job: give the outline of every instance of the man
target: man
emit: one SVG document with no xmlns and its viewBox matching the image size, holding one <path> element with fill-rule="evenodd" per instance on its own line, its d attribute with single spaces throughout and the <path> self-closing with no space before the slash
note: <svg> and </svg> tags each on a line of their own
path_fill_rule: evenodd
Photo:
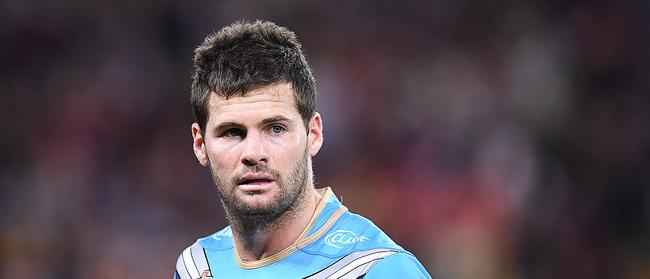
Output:
<svg viewBox="0 0 650 279">
<path fill-rule="evenodd" d="M 314 189 L 311 157 L 317 154 L 323 142 L 323 127 L 321 116 L 315 110 L 315 88 L 314 79 L 294 33 L 270 22 L 257 21 L 253 23 L 241 22 L 233 24 L 208 37 L 195 51 L 192 91 L 192 104 L 196 122 L 191 125 L 194 152 L 201 165 L 209 167 L 230 226 L 212 235 L 201 239 L 183 251 L 177 262 L 174 278 L 431 278 L 414 256 L 396 244 L 369 220 L 349 212 L 338 200 L 330 188 Z"/>
</svg>

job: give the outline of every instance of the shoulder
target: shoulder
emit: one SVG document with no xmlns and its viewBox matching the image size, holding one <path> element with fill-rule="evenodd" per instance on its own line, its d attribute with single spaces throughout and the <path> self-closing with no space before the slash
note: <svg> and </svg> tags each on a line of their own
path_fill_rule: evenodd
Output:
<svg viewBox="0 0 650 279">
<path fill-rule="evenodd" d="M 232 233 L 229 226 L 211 235 L 199 239 L 182 251 L 177 260 L 174 278 L 198 278 L 206 273 L 209 275 L 210 269 L 207 257 L 207 251 L 229 250 L 233 248 Z"/>
<path fill-rule="evenodd" d="M 431 278 L 431 277 L 420 262 L 416 258 L 415 256 L 407 252 L 399 252 L 388 256 L 378 261 L 373 265 L 365 276 L 364 279 L 383 278 Z"/>
<path fill-rule="evenodd" d="M 306 253 L 335 259 L 333 264 L 315 274 L 314 278 L 329 277 L 336 278 L 345 274 L 345 278 L 356 278 L 362 276 L 366 278 L 431 278 L 416 257 L 398 245 L 386 234 L 371 221 L 360 215 L 352 213 L 346 213 L 316 241 L 302 250 Z"/>
<path fill-rule="evenodd" d="M 233 240 L 232 232 L 230 226 L 227 226 L 217 232 L 207 236 L 198 239 L 191 245 L 184 250 L 183 253 L 187 253 L 187 251 L 194 249 L 199 249 L 203 250 L 216 251 L 232 249 L 234 247 Z"/>
<path fill-rule="evenodd" d="M 204 248 L 208 250 L 215 250 L 213 251 L 232 249 L 234 245 L 232 231 L 229 225 L 219 231 L 208 236 L 198 239 L 197 242 Z"/>
<path fill-rule="evenodd" d="M 334 258 L 361 251 L 365 251 L 373 249 L 382 248 L 398 251 L 404 251 L 404 249 L 398 245 L 387 235 L 371 221 L 360 215 L 348 212 L 346 212 L 314 242 L 303 249 L 306 253 L 315 254 Z"/>
<path fill-rule="evenodd" d="M 176 263 L 176 267 L 174 275 L 174 278 L 180 278 L 184 279 L 195 278 L 200 278 L 201 275 L 210 270 L 208 261 L 206 253 L 202 246 L 197 242 L 195 243 L 183 250 L 183 251 L 178 258 Z"/>
</svg>

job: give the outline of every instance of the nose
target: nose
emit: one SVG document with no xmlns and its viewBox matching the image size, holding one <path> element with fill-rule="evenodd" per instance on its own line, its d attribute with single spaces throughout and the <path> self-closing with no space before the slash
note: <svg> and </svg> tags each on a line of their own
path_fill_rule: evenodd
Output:
<svg viewBox="0 0 650 279">
<path fill-rule="evenodd" d="M 241 157 L 241 161 L 244 165 L 249 166 L 254 166 L 258 164 L 264 163 L 268 163 L 268 154 L 265 147 L 264 148 L 263 140 L 260 134 L 256 132 L 249 132 L 243 142 L 244 146 Z"/>
</svg>

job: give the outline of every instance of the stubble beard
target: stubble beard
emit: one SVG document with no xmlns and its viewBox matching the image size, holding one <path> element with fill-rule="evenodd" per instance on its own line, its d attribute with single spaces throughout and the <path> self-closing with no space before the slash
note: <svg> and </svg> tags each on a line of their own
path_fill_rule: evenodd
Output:
<svg viewBox="0 0 650 279">
<path fill-rule="evenodd" d="M 210 167 L 212 176 L 220 199 L 230 225 L 232 229 L 244 235 L 251 235 L 258 231 L 262 231 L 279 224 L 281 220 L 287 221 L 291 219 L 290 216 L 296 212 L 303 206 L 307 187 L 313 183 L 308 183 L 310 175 L 307 149 L 302 158 L 294 166 L 288 177 L 281 177 L 278 171 L 269 168 L 265 165 L 258 165 L 247 167 L 246 171 L 239 175 L 235 175 L 231 181 L 226 184 L 215 172 L 211 165 Z M 272 174 L 278 187 L 278 192 L 269 203 L 263 206 L 253 206 L 239 199 L 235 194 L 237 190 L 237 181 L 241 174 L 263 172 Z"/>
</svg>

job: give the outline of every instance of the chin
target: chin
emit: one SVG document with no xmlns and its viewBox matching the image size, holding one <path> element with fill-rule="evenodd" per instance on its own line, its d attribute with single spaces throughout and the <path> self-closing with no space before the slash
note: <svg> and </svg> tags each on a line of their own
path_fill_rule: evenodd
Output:
<svg viewBox="0 0 650 279">
<path fill-rule="evenodd" d="M 251 195 L 246 195 L 238 200 L 241 204 L 253 210 L 268 210 L 274 207 L 274 205 L 278 203 L 274 198 L 275 197 L 268 194 L 255 194 Z"/>
</svg>

